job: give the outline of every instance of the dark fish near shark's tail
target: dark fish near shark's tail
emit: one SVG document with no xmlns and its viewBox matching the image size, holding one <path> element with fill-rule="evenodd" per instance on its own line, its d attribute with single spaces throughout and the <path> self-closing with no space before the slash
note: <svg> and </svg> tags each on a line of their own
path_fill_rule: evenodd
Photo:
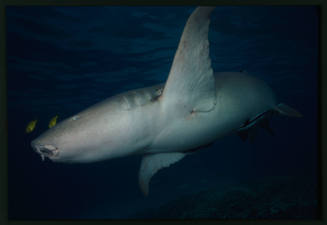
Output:
<svg viewBox="0 0 327 225">
<path fill-rule="evenodd" d="M 274 132 L 270 126 L 269 122 L 272 116 L 276 114 L 292 117 L 304 117 L 301 113 L 287 105 L 283 103 L 279 103 L 274 109 L 270 110 L 267 111 L 259 115 L 251 121 L 247 121 L 237 132 L 242 141 L 247 141 L 245 140 L 250 139 L 250 142 L 253 143 L 259 127 L 260 127 L 266 130 L 270 134 L 274 137 Z"/>
</svg>

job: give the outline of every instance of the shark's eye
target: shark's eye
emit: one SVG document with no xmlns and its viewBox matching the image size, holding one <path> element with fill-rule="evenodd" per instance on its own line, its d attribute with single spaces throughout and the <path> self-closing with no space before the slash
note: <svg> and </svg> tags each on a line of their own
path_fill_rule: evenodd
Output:
<svg viewBox="0 0 327 225">
<path fill-rule="evenodd" d="M 155 95 L 161 95 L 163 90 L 162 86 L 161 88 L 158 88 L 155 93 L 157 94 Z"/>
<path fill-rule="evenodd" d="M 76 115 L 72 117 L 71 120 L 75 121 L 76 120 L 81 116 Z"/>
</svg>

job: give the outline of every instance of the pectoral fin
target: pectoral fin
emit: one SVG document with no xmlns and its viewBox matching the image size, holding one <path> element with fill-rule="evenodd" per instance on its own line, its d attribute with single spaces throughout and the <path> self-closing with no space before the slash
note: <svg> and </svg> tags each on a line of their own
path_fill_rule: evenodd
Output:
<svg viewBox="0 0 327 225">
<path fill-rule="evenodd" d="M 179 153 L 175 152 L 177 153 L 162 153 L 146 155 L 142 158 L 141 166 L 139 172 L 139 184 L 142 191 L 145 195 L 148 195 L 149 189 L 149 184 L 152 177 L 156 172 L 163 168 L 168 167 L 172 164 L 177 162 L 182 159 L 185 155 L 184 153 Z"/>
<path fill-rule="evenodd" d="M 198 7 L 190 16 L 186 24 L 176 52 L 172 66 L 163 92 L 162 101 L 166 108 L 177 108 L 181 111 L 188 112 L 211 111 L 214 107 L 216 103 L 215 80 L 209 54 L 209 43 L 208 39 L 209 23 L 210 22 L 209 17 L 214 8 L 215 7 Z"/>
</svg>

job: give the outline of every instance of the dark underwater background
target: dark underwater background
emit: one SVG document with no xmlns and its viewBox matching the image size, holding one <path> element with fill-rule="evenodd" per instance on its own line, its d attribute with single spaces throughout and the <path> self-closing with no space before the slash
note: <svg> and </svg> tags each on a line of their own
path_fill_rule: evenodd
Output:
<svg viewBox="0 0 327 225">
<path fill-rule="evenodd" d="M 236 134 L 217 140 L 213 145 L 187 157 L 179 162 L 157 173 L 151 180 L 149 197 L 144 197 L 138 186 L 138 172 L 141 156 L 135 156 L 88 164 L 55 164 L 48 160 L 43 161 L 30 147 L 30 142 L 47 129 L 50 119 L 56 115 L 60 121 L 108 97 L 131 89 L 144 87 L 165 82 L 186 20 L 195 7 L 12 7 L 6 7 L 7 52 L 9 167 L 9 219 L 38 219 L 177 218 L 220 218 L 313 219 L 319 217 L 318 148 L 317 136 L 318 110 L 319 15 L 317 7 L 307 6 L 282 7 L 278 6 L 261 6 L 217 7 L 212 14 L 209 36 L 212 65 L 215 71 L 236 71 L 245 70 L 250 74 L 267 82 L 275 91 L 279 100 L 298 110 L 303 114 L 304 118 L 276 117 L 270 122 L 276 136 L 271 136 L 264 130 L 259 131 L 254 143 L 243 142 Z M 24 131 L 27 125 L 33 119 L 38 119 L 34 132 L 28 134 Z"/>
</svg>

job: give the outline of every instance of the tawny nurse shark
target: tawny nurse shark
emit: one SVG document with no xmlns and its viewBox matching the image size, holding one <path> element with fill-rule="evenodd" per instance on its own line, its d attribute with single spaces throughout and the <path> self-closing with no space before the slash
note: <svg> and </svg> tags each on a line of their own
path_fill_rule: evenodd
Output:
<svg viewBox="0 0 327 225">
<path fill-rule="evenodd" d="M 274 92 L 266 83 L 242 72 L 224 72 L 214 73 L 209 55 L 209 47 L 208 34 L 210 21 L 209 16 L 215 7 L 197 7 L 190 16 L 184 28 L 166 83 L 129 91 L 109 98 L 59 123 L 45 132 L 31 143 L 33 149 L 44 158 L 48 158 L 54 162 L 87 163 L 135 154 L 142 154 L 143 156 L 139 172 L 139 182 L 141 190 L 147 195 L 149 191 L 149 183 L 151 178 L 157 171 L 178 161 L 195 150 L 207 145 L 226 135 L 237 133 L 244 139 L 251 136 L 252 131 L 259 127 L 264 127 L 269 130 L 268 121 L 271 116 L 277 114 L 300 117 L 300 113 L 285 104 L 277 102 Z"/>
</svg>

